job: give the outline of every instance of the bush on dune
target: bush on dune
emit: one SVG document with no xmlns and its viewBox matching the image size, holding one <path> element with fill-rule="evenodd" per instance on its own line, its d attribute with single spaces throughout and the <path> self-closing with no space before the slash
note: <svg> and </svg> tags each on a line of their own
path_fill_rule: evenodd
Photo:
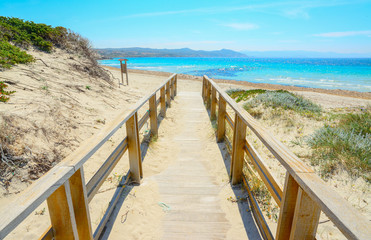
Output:
<svg viewBox="0 0 371 240">
<path fill-rule="evenodd" d="M 63 49 L 71 53 L 77 53 L 87 58 L 88 62 L 84 67 L 79 66 L 77 67 L 73 66 L 78 70 L 83 70 L 93 77 L 98 77 L 102 78 L 108 82 L 110 82 L 110 76 L 101 68 L 99 66 L 96 60 L 96 53 L 92 48 L 89 40 L 74 32 L 63 27 L 53 27 L 49 25 L 36 23 L 31 21 L 27 21 L 17 18 L 0 16 L 0 69 L 10 68 L 12 66 L 19 63 L 28 63 L 34 61 L 33 57 L 19 48 L 27 49 L 32 46 L 42 51 L 49 53 L 56 47 Z"/>
<path fill-rule="evenodd" d="M 358 114 L 351 113 L 340 115 L 340 118 L 337 124 L 327 125 L 317 131 L 307 139 L 307 143 L 312 147 L 313 151 L 311 162 L 314 165 L 319 165 L 321 175 L 327 177 L 334 173 L 338 168 L 343 168 L 353 176 L 356 177 L 361 176 L 368 181 L 371 181 L 371 111 L 371 107 Z"/>
</svg>

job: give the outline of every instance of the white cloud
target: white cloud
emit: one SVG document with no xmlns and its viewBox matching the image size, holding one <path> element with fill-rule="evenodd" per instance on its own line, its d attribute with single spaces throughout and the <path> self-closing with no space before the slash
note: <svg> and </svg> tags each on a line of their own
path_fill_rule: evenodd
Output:
<svg viewBox="0 0 371 240">
<path fill-rule="evenodd" d="M 258 25 L 250 23 L 231 23 L 227 24 L 223 24 L 221 25 L 227 27 L 237 30 L 249 30 L 258 29 L 259 27 Z"/>
<path fill-rule="evenodd" d="M 339 37 L 356 36 L 364 35 L 367 36 L 371 36 L 371 31 L 369 30 L 365 30 L 367 31 L 353 31 L 335 32 L 331 32 L 318 34 L 314 34 L 314 36 L 325 37 Z"/>
</svg>

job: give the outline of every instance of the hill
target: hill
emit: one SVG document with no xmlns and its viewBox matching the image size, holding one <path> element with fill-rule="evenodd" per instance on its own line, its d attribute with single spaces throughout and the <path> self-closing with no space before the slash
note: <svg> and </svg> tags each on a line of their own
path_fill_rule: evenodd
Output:
<svg viewBox="0 0 371 240">
<path fill-rule="evenodd" d="M 241 58 L 248 57 L 244 54 L 232 50 L 226 49 L 211 51 L 197 50 L 193 50 L 188 48 L 174 49 L 161 49 L 143 48 L 135 47 L 133 48 L 111 48 L 95 49 L 102 57 L 106 59 L 110 58 L 125 57 L 211 57 L 209 58 L 218 57 Z"/>
<path fill-rule="evenodd" d="M 371 53 L 366 53 L 362 54 L 358 53 L 342 53 L 326 52 L 304 51 L 240 51 L 245 54 L 246 54 L 251 57 L 262 58 L 369 58 L 371 57 Z"/>
</svg>

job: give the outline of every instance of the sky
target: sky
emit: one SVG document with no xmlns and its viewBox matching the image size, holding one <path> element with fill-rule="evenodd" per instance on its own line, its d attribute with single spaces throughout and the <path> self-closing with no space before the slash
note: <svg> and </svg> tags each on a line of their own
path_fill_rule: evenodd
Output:
<svg viewBox="0 0 371 240">
<path fill-rule="evenodd" d="M 171 1 L 159 0 L 144 1 L 112 0 L 91 0 L 87 1 L 77 0 L 0 0 L 0 15 L 14 17 L 55 26 L 64 26 L 88 38 L 95 48 L 140 47 L 163 48 L 190 48 L 198 50 L 216 50 L 224 48 L 240 51 L 244 50 L 255 51 L 296 50 L 343 53 L 371 53 L 371 0 L 316 0 L 304 1 L 224 0 L 175 0 Z"/>
</svg>

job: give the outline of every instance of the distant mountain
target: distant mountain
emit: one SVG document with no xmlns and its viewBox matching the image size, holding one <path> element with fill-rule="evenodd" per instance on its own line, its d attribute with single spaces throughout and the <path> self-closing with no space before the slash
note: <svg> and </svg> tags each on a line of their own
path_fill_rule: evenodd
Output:
<svg viewBox="0 0 371 240">
<path fill-rule="evenodd" d="M 213 57 L 217 58 L 218 57 L 241 58 L 247 57 L 245 54 L 238 52 L 232 50 L 226 49 L 211 51 L 197 50 L 193 50 L 188 48 L 176 49 L 161 49 L 143 48 L 135 47 L 133 48 L 112 48 L 94 49 L 104 58 L 127 57 L 208 57 L 212 58 Z"/>
<path fill-rule="evenodd" d="M 249 56 L 249 57 L 266 58 L 371 58 L 371 53 L 360 54 L 358 53 L 348 53 L 350 54 L 343 53 L 325 52 L 303 51 L 239 51 L 241 52 Z"/>
</svg>

